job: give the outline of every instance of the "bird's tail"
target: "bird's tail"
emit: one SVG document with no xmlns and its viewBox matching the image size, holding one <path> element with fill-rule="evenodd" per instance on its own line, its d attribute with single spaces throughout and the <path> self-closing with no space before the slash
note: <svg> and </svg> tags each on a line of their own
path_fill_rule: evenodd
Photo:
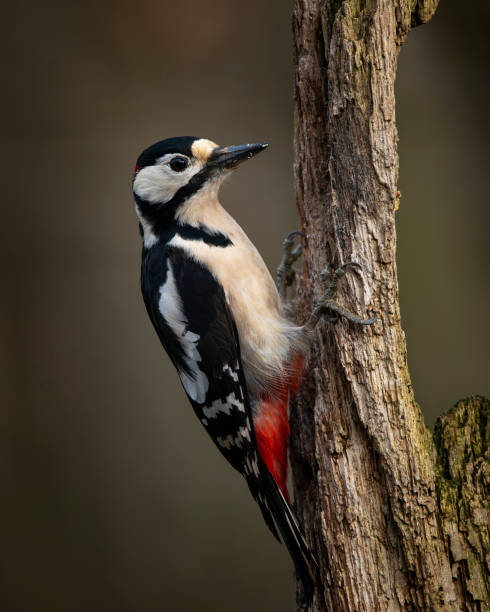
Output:
<svg viewBox="0 0 490 612">
<path fill-rule="evenodd" d="M 309 549 L 298 523 L 286 499 L 267 468 L 262 463 L 262 476 L 264 484 L 263 491 L 267 502 L 266 506 L 272 515 L 282 540 L 286 546 L 293 561 L 297 577 L 302 582 L 305 602 L 309 605 L 312 601 L 314 589 L 313 576 L 317 564 L 313 555 Z"/>
</svg>

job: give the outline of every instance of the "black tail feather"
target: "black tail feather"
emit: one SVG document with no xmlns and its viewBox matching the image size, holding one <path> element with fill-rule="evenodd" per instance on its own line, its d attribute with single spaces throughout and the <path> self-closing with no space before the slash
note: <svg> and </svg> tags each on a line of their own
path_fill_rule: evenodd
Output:
<svg viewBox="0 0 490 612">
<path fill-rule="evenodd" d="M 308 606 L 312 602 L 314 589 L 313 574 L 317 564 L 306 542 L 296 519 L 289 505 L 266 466 L 262 465 L 262 477 L 264 485 L 262 491 L 266 501 L 267 514 L 271 514 L 283 541 L 286 546 L 293 561 L 297 577 L 302 583 L 305 602 Z M 262 509 L 263 504 L 259 504 Z"/>
<path fill-rule="evenodd" d="M 275 538 L 280 542 L 281 540 L 278 533 L 271 510 L 268 505 L 267 500 L 262 491 L 263 491 L 264 487 L 262 483 L 262 479 L 254 475 L 247 478 L 247 483 L 253 497 L 259 506 L 264 520 L 267 526 Z"/>
</svg>

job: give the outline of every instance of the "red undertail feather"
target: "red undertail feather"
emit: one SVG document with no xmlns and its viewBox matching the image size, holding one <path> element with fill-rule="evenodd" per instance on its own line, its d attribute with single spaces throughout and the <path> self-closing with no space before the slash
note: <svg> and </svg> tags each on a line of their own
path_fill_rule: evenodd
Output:
<svg viewBox="0 0 490 612">
<path fill-rule="evenodd" d="M 287 452 L 289 437 L 289 424 L 287 410 L 287 397 L 279 400 L 264 400 L 258 409 L 259 414 L 254 421 L 254 426 L 259 454 L 285 497 L 289 498 L 286 484 L 287 474 Z"/>
<path fill-rule="evenodd" d="M 278 387 L 274 389 L 274 396 L 263 395 L 254 420 L 254 426 L 259 455 L 266 465 L 285 498 L 289 501 L 289 494 L 287 488 L 288 459 L 287 454 L 290 429 L 288 415 L 288 401 L 290 392 L 296 392 L 299 384 L 304 367 L 304 360 L 300 355 L 287 369 L 288 374 Z"/>
</svg>

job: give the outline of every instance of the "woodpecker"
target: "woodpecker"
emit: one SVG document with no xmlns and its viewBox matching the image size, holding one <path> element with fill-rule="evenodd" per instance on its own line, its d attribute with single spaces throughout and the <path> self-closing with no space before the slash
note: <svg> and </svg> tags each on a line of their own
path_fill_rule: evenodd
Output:
<svg viewBox="0 0 490 612">
<path fill-rule="evenodd" d="M 292 264 L 299 255 L 299 249 L 292 250 L 293 236 L 286 240 L 279 292 L 259 253 L 239 225 L 219 203 L 218 192 L 223 180 L 242 162 L 264 150 L 268 144 L 260 143 L 221 147 L 209 140 L 195 137 L 178 137 L 160 141 L 146 149 L 137 160 L 132 187 L 142 240 L 141 288 L 146 309 L 158 336 L 175 367 L 194 411 L 220 452 L 244 477 L 268 527 L 277 539 L 281 538 L 287 547 L 304 590 L 305 599 L 311 602 L 315 562 L 291 508 L 286 482 L 288 465 L 287 454 L 289 436 L 288 397 L 300 380 L 311 331 L 326 312 L 344 316 L 356 323 L 371 324 L 375 319 L 363 320 L 342 308 L 332 298 L 338 281 L 353 262 L 325 273 L 326 291 L 305 326 L 297 326 L 287 318 L 282 300 Z"/>
</svg>

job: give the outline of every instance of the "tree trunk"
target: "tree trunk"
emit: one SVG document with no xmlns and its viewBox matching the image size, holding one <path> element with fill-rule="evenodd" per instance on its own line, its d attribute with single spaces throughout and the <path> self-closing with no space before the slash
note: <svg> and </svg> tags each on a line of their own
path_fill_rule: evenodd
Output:
<svg viewBox="0 0 490 612">
<path fill-rule="evenodd" d="M 340 303 L 366 317 L 376 313 L 379 321 L 370 327 L 359 327 L 342 320 L 335 325 L 321 321 L 315 334 L 307 375 L 291 408 L 292 433 L 291 454 L 297 511 L 319 564 L 313 611 L 485 610 L 488 600 L 488 568 L 483 564 L 489 538 L 484 515 L 484 479 L 489 467 L 484 458 L 483 418 L 489 404 L 480 398 L 461 404 L 437 425 L 437 445 L 442 466 L 438 467 L 434 443 L 414 398 L 406 358 L 405 338 L 400 323 L 395 256 L 398 164 L 394 88 L 398 52 L 411 26 L 427 22 L 436 10 L 437 0 L 296 0 L 293 19 L 295 46 L 295 175 L 297 204 L 303 233 L 304 269 L 298 284 L 298 319 L 303 323 L 322 292 L 321 272 L 328 263 L 336 267 L 351 260 L 362 264 L 362 272 L 351 271 L 343 280 L 338 295 Z M 478 443 L 469 435 L 473 432 L 481 438 Z"/>
</svg>

